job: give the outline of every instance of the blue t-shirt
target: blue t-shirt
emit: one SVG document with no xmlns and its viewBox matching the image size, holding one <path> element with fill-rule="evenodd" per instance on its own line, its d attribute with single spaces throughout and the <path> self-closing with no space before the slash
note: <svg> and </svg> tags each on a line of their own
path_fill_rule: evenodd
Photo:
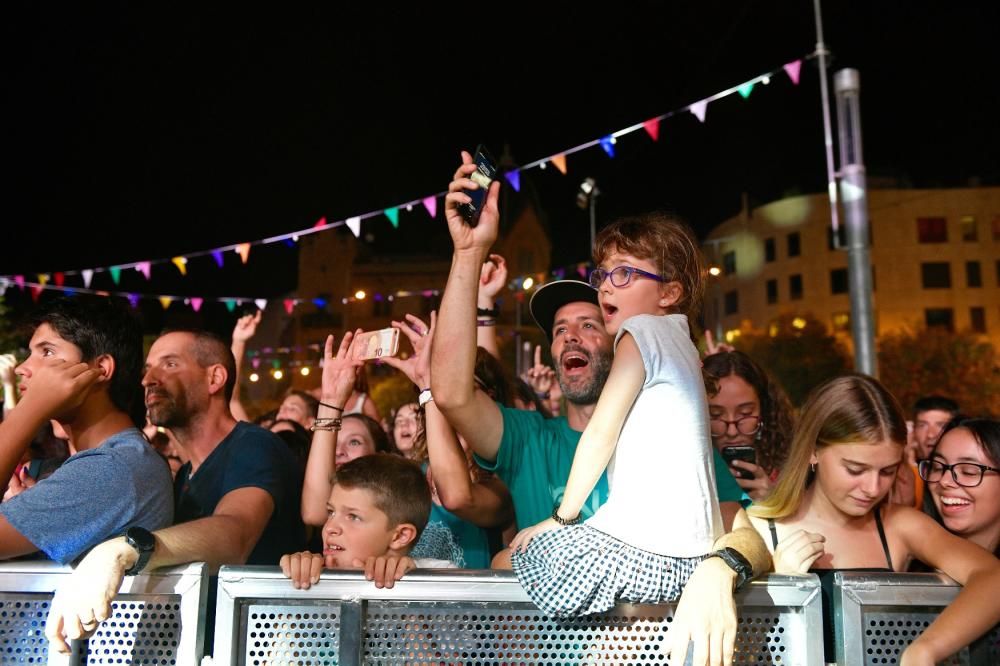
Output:
<svg viewBox="0 0 1000 666">
<path fill-rule="evenodd" d="M 265 529 L 248 559 L 246 564 L 277 565 L 282 554 L 303 550 L 305 546 L 305 532 L 300 509 L 302 481 L 293 455 L 281 438 L 269 431 L 246 422 L 239 422 L 191 476 L 191 463 L 184 464 L 178 472 L 175 482 L 175 522 L 180 523 L 213 515 L 219 501 L 230 492 L 245 487 L 258 487 L 269 493 L 274 503 L 274 509 Z"/>
<path fill-rule="evenodd" d="M 0 505 L 0 513 L 23 535 L 50 558 L 64 564 L 75 560 L 98 543 L 121 534 L 129 527 L 139 526 L 151 531 L 170 526 L 173 513 L 171 477 L 167 463 L 149 444 L 138 429 L 129 428 L 106 439 L 100 446 L 72 455 L 49 477 Z"/>
<path fill-rule="evenodd" d="M 571 428 L 564 417 L 546 419 L 536 412 L 512 409 L 500 405 L 504 428 L 496 461 L 488 461 L 476 455 L 476 461 L 485 469 L 494 473 L 507 484 L 512 496 L 518 527 L 524 529 L 550 517 L 553 509 L 561 502 L 577 446 L 582 433 Z M 717 490 L 720 502 L 741 500 L 743 493 L 718 451 L 712 446 Z M 608 499 L 608 484 L 605 470 L 581 510 L 581 518 L 588 518 Z M 664 470 L 665 480 L 669 471 Z"/>
<path fill-rule="evenodd" d="M 490 569 L 491 558 L 488 531 L 461 518 L 434 501 L 431 505 L 428 521 L 417 542 L 409 554 L 413 558 L 430 558 L 450 561 L 456 568 Z M 426 474 L 429 463 L 425 462 L 420 466 Z"/>
</svg>

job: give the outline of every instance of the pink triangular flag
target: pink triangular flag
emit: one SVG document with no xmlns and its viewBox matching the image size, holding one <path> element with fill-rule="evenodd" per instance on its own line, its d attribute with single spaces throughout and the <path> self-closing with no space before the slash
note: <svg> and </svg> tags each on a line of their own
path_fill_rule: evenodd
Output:
<svg viewBox="0 0 1000 666">
<path fill-rule="evenodd" d="M 708 100 L 702 100 L 689 106 L 689 110 L 698 118 L 700 122 L 704 122 L 705 117 L 706 113 Z"/>
<path fill-rule="evenodd" d="M 23 275 L 15 275 L 15 282 L 23 292 L 25 285 L 25 279 Z"/>
<path fill-rule="evenodd" d="M 314 224 L 314 228 L 319 229 L 324 227 L 327 225 L 327 221 L 325 217 L 323 217 Z"/>
<path fill-rule="evenodd" d="M 431 218 L 435 218 L 437 209 L 436 196 L 430 196 L 423 199 L 422 202 Z"/>
<path fill-rule="evenodd" d="M 258 357 L 255 357 L 251 359 L 251 362 L 252 366 L 254 369 L 258 369 L 262 360 Z"/>
<path fill-rule="evenodd" d="M 199 311 L 203 303 L 203 298 L 199 297 L 192 297 L 190 300 L 190 304 L 195 313 Z"/>
<path fill-rule="evenodd" d="M 262 298 L 259 298 L 254 301 L 259 310 L 265 310 L 265 309 L 267 305 L 267 300 Z"/>
<path fill-rule="evenodd" d="M 660 122 L 658 118 L 654 118 L 643 122 L 643 127 L 654 141 L 658 141 Z"/>
<path fill-rule="evenodd" d="M 292 314 L 295 306 L 295 299 L 284 299 L 284 306 L 287 314 L 290 315 Z"/>
<path fill-rule="evenodd" d="M 247 263 L 250 250 L 250 243 L 241 243 L 236 246 L 235 250 L 241 257 L 243 265 Z"/>
<path fill-rule="evenodd" d="M 346 225 L 357 238 L 360 234 L 360 227 L 361 219 L 358 215 L 354 217 L 348 218 L 345 222 Z"/>
<path fill-rule="evenodd" d="M 135 269 L 143 274 L 148 281 L 151 275 L 151 262 L 147 261 L 136 263 Z"/>
<path fill-rule="evenodd" d="M 566 158 L 565 154 L 560 154 L 553 157 L 550 160 L 555 167 L 564 175 L 567 173 Z"/>
<path fill-rule="evenodd" d="M 799 84 L 802 60 L 800 59 L 786 64 L 782 67 L 795 86 Z"/>
<path fill-rule="evenodd" d="M 84 282 L 85 288 L 89 288 L 90 286 L 94 271 L 91 269 L 83 269 L 81 272 Z"/>
</svg>

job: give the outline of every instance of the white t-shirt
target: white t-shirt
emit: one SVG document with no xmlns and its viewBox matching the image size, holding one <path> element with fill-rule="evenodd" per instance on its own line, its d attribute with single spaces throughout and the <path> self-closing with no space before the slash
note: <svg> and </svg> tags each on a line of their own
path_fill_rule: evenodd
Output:
<svg viewBox="0 0 1000 666">
<path fill-rule="evenodd" d="M 641 354 L 645 370 L 645 381 L 627 417 L 608 467 L 609 499 L 586 524 L 634 547 L 657 554 L 679 557 L 695 557 L 711 552 L 715 540 L 723 533 L 715 480 L 707 401 L 698 351 L 690 340 L 687 317 L 683 315 L 644 315 L 627 318 L 616 336 L 615 346 L 626 331 L 633 336 Z"/>
</svg>

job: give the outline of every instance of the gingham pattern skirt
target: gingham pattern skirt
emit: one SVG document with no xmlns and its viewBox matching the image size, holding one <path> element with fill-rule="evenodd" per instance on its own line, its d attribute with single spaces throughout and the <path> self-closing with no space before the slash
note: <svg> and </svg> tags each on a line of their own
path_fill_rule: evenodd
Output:
<svg viewBox="0 0 1000 666">
<path fill-rule="evenodd" d="M 633 603 L 654 603 L 675 601 L 697 565 L 704 557 L 682 558 L 659 555 L 633 547 L 587 525 L 573 525 L 552 530 L 534 537 L 525 551 L 512 553 L 513 569 L 522 585 L 535 604 L 550 617 L 571 617 L 607 611 L 619 601 Z"/>
</svg>

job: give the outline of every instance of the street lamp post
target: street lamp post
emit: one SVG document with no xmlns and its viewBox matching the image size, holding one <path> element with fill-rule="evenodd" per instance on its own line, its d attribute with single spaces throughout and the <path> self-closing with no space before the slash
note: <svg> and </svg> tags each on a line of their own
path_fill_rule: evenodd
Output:
<svg viewBox="0 0 1000 666">
<path fill-rule="evenodd" d="M 577 196 L 577 204 L 581 209 L 586 208 L 589 210 L 590 234 L 590 249 L 592 254 L 594 246 L 596 234 L 596 200 L 600 192 L 596 185 L 596 180 L 588 176 L 581 184 Z"/>
</svg>

